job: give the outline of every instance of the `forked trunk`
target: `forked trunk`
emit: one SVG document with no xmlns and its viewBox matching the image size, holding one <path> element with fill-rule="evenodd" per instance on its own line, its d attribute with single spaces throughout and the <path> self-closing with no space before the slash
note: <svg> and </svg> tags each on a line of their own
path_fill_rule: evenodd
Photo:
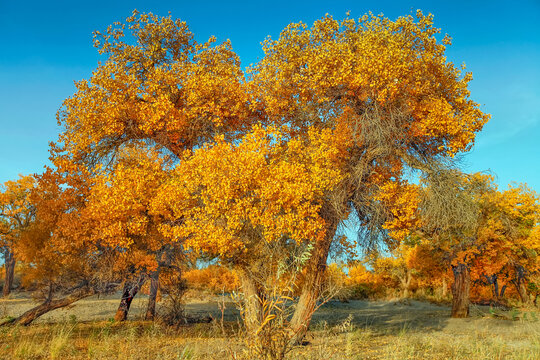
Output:
<svg viewBox="0 0 540 360">
<path fill-rule="evenodd" d="M 324 279 L 328 255 L 331 244 L 337 229 L 338 222 L 335 220 L 328 225 L 325 239 L 314 244 L 313 251 L 305 267 L 306 273 L 304 281 L 296 308 L 290 323 L 290 327 L 295 334 L 294 341 L 299 342 L 303 339 L 309 327 L 312 316 L 316 308 L 320 295 Z"/>
<path fill-rule="evenodd" d="M 515 268 L 516 275 L 514 280 L 512 280 L 523 304 L 528 304 L 530 303 L 530 299 L 527 291 L 526 282 L 526 271 L 524 267 L 520 265 L 516 265 Z"/>
<path fill-rule="evenodd" d="M 244 296 L 243 313 L 244 323 L 249 334 L 253 334 L 257 332 L 262 322 L 261 318 L 262 314 L 261 293 L 252 275 L 245 269 L 239 269 L 238 271 L 239 278 Z"/>
<path fill-rule="evenodd" d="M 156 302 L 159 285 L 159 268 L 150 274 L 150 289 L 148 303 L 146 312 L 145 316 L 145 320 L 150 320 L 150 321 L 154 320 L 156 311 Z"/>
<path fill-rule="evenodd" d="M 65 307 L 79 300 L 96 294 L 97 292 L 91 289 L 87 288 L 83 288 L 76 291 L 61 299 L 53 300 L 48 300 L 37 306 L 27 311 L 20 316 L 9 320 L 4 322 L 0 325 L 14 324 L 19 325 L 28 325 L 41 316 L 53 310 Z"/>
<path fill-rule="evenodd" d="M 485 275 L 485 277 L 490 286 L 492 293 L 492 300 L 498 303 L 500 299 L 499 288 L 498 282 L 498 278 L 496 274 L 489 276 Z"/>
<path fill-rule="evenodd" d="M 453 297 L 452 302 L 452 311 L 451 316 L 454 318 L 463 318 L 468 317 L 469 313 L 469 308 L 470 278 L 470 274 L 468 266 L 464 264 L 459 264 L 452 267 L 454 275 L 454 282 L 452 286 L 452 293 Z"/>
<path fill-rule="evenodd" d="M 4 262 L 5 272 L 5 278 L 3 290 L 3 296 L 6 297 L 11 293 L 11 290 L 13 286 L 14 274 L 14 272 L 16 261 L 12 252 L 8 252 L 5 258 L 5 264 Z"/>
<path fill-rule="evenodd" d="M 115 315 L 114 320 L 119 322 L 127 320 L 127 318 L 132 301 L 144 283 L 146 277 L 140 276 L 136 282 L 126 281 L 124 287 L 120 304 Z"/>
<path fill-rule="evenodd" d="M 403 297 L 408 299 L 410 290 L 410 286 L 412 279 L 412 274 L 409 268 L 406 271 L 405 277 L 404 277 L 400 279 L 403 292 Z"/>
</svg>

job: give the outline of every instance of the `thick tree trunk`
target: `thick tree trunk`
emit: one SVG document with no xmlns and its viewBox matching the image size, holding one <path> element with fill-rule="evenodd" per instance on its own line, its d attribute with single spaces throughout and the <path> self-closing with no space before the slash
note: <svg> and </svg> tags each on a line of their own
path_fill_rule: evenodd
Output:
<svg viewBox="0 0 540 360">
<path fill-rule="evenodd" d="M 469 307 L 470 279 L 470 275 L 469 268 L 464 264 L 459 264 L 452 267 L 454 275 L 454 282 L 452 286 L 452 293 L 453 297 L 452 304 L 452 311 L 451 316 L 454 318 L 463 318 L 468 317 L 469 313 Z"/>
<path fill-rule="evenodd" d="M 3 290 L 3 296 L 6 297 L 11 293 L 11 290 L 13 286 L 14 274 L 14 272 L 16 261 L 12 252 L 8 251 L 6 256 L 5 257 L 5 261 L 4 265 L 5 269 L 5 278 Z"/>
<path fill-rule="evenodd" d="M 27 311 L 20 316 L 16 318 L 7 321 L 1 324 L 0 325 L 14 324 L 21 325 L 28 325 L 41 316 L 53 310 L 65 307 L 79 300 L 96 294 L 97 292 L 91 289 L 87 288 L 84 288 L 77 290 L 62 299 L 52 300 L 48 300 L 41 304 Z"/>
<path fill-rule="evenodd" d="M 244 296 L 244 307 L 243 311 L 244 323 L 249 334 L 255 334 L 262 322 L 261 318 L 262 314 L 261 293 L 252 275 L 245 269 L 240 269 L 237 271 Z"/>
<path fill-rule="evenodd" d="M 136 282 L 126 281 L 124 287 L 120 304 L 115 315 L 114 320 L 119 322 L 126 321 L 132 301 L 144 283 L 145 279 L 145 276 L 140 276 Z"/>
<path fill-rule="evenodd" d="M 517 286 L 517 290 L 521 300 L 524 304 L 526 304 L 530 303 L 530 299 L 528 293 L 525 283 L 522 280 Z"/>
<path fill-rule="evenodd" d="M 148 303 L 145 318 L 145 320 L 154 320 L 156 311 L 156 302 L 159 285 L 159 272 L 160 274 L 159 268 L 150 274 L 150 289 Z"/>
<path fill-rule="evenodd" d="M 313 251 L 310 258 L 307 262 L 306 267 L 306 274 L 297 305 L 290 323 L 292 331 L 296 334 L 294 341 L 299 342 L 303 339 L 309 327 L 312 316 L 320 296 L 321 287 L 323 284 L 329 250 L 337 229 L 338 222 L 333 218 L 328 224 L 325 239 L 315 243 Z"/>
</svg>

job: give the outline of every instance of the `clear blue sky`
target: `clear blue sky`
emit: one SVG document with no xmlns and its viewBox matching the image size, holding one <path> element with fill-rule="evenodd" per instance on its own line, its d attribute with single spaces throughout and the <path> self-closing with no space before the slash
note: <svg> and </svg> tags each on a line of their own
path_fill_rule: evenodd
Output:
<svg viewBox="0 0 540 360">
<path fill-rule="evenodd" d="M 170 10 L 171 14 L 186 21 L 199 40 L 205 40 L 212 34 L 220 40 L 231 39 L 234 48 L 246 67 L 262 55 L 260 43 L 267 35 L 277 36 L 288 23 L 302 21 L 310 24 L 327 13 L 341 19 L 349 9 L 352 17 L 358 17 L 370 10 L 394 18 L 412 13 L 417 9 L 435 14 L 435 24 L 453 37 L 453 45 L 448 52 L 448 59 L 457 64 L 465 63 L 474 76 L 471 86 L 472 96 L 492 118 L 478 137 L 474 150 L 464 158 L 463 168 L 468 172 L 490 170 L 498 176 L 497 181 L 503 188 L 511 181 L 526 182 L 540 192 L 540 2 L 536 0 L 510 2 L 504 1 L 337 1 L 275 1 L 271 2 L 241 1 L 152 1 L 26 1 L 0 0 L 0 182 L 16 178 L 18 174 L 41 172 L 44 164 L 48 163 L 48 142 L 56 139 L 58 132 L 55 115 L 63 100 L 74 92 L 73 81 L 88 78 L 98 61 L 97 53 L 92 46 L 92 30 L 104 30 L 107 25 L 129 16 L 134 8 L 166 16 Z"/>
</svg>

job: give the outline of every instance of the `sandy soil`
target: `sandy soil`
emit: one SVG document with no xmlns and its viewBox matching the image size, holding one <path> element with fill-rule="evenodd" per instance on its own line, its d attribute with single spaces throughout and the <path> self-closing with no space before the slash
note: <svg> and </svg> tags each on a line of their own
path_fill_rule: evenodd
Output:
<svg viewBox="0 0 540 360">
<path fill-rule="evenodd" d="M 405 330 L 428 332 L 444 330 L 452 332 L 466 332 L 472 329 L 476 330 L 490 326 L 490 331 L 503 331 L 512 325 L 513 321 L 498 321 L 494 323 L 485 316 L 489 314 L 489 307 L 471 306 L 471 318 L 463 320 L 449 318 L 450 307 L 412 300 L 378 301 L 372 301 L 354 300 L 347 303 L 332 301 L 321 307 L 315 314 L 312 321 L 312 326 L 316 328 L 329 327 L 342 323 L 352 315 L 352 323 L 358 328 L 369 328 L 373 330 L 383 330 L 387 332 L 397 332 Z M 66 321 L 74 319 L 82 322 L 100 320 L 107 320 L 113 317 L 119 302 L 120 293 L 102 297 L 91 297 L 80 301 L 67 308 L 55 310 L 42 316 L 36 323 L 45 323 Z M 186 302 L 185 309 L 187 315 L 194 318 L 202 318 L 210 316 L 217 319 L 221 318 L 221 312 L 217 303 L 225 300 L 226 309 L 224 313 L 224 321 L 236 321 L 240 314 L 235 305 L 229 298 L 209 297 L 205 299 L 191 299 Z M 37 304 L 26 294 L 16 294 L 5 300 L 0 300 L 0 318 L 8 316 L 16 317 Z M 147 296 L 138 296 L 134 299 L 129 315 L 130 319 L 142 319 L 146 308 Z"/>
</svg>

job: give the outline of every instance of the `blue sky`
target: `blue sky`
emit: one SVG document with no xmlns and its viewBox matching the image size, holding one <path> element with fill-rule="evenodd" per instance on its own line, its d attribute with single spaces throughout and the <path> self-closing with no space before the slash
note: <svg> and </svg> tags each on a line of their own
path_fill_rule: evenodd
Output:
<svg viewBox="0 0 540 360">
<path fill-rule="evenodd" d="M 418 9 L 435 14 L 435 25 L 453 37 L 453 46 L 447 51 L 448 59 L 457 64 L 465 63 L 475 76 L 470 87 L 473 99 L 481 104 L 484 111 L 492 114 L 492 119 L 478 136 L 476 146 L 463 160 L 463 168 L 469 172 L 490 170 L 497 175 L 497 182 L 504 188 L 510 181 L 525 182 L 540 192 L 540 2 L 536 0 L 511 2 L 501 1 L 286 1 L 261 2 L 207 1 L 198 3 L 193 1 L 32 1 L 19 2 L 0 0 L 0 182 L 16 178 L 18 174 L 41 172 L 48 159 L 48 142 L 55 140 L 59 131 L 55 115 L 63 100 L 74 92 L 73 81 L 88 78 L 98 61 L 98 54 L 92 46 L 92 31 L 105 29 L 107 25 L 129 16 L 134 8 L 166 16 L 170 10 L 172 16 L 186 21 L 198 40 L 205 40 L 212 34 L 220 40 L 230 39 L 245 66 L 255 62 L 262 54 L 260 43 L 268 35 L 275 37 L 290 22 L 302 21 L 310 24 L 327 13 L 341 19 L 349 9 L 352 17 L 359 17 L 368 11 L 382 13 L 391 18 L 413 13 Z"/>
</svg>

